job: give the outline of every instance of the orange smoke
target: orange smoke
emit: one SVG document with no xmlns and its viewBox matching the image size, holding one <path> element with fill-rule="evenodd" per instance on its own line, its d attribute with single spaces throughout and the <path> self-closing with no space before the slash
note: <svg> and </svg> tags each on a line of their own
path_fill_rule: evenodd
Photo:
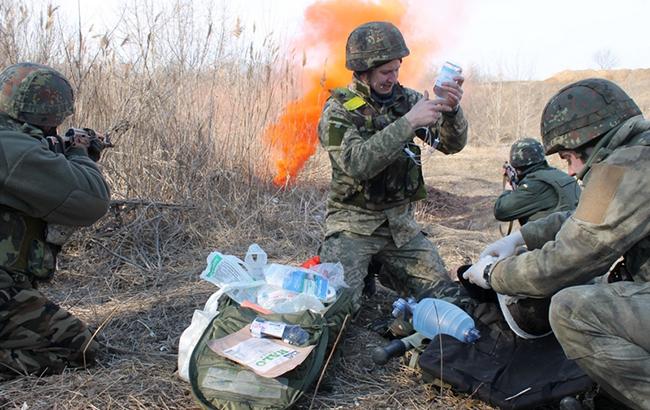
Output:
<svg viewBox="0 0 650 410">
<path fill-rule="evenodd" d="M 407 15 L 407 9 L 404 0 L 383 0 L 375 1 L 353 0 L 323 0 L 313 3 L 305 12 L 305 27 L 306 33 L 296 40 L 297 46 L 313 53 L 320 53 L 318 60 L 320 67 L 306 68 L 306 90 L 302 98 L 291 102 L 285 107 L 279 119 L 265 130 L 264 140 L 270 146 L 276 172 L 273 182 L 277 185 L 283 185 L 293 181 L 306 162 L 315 152 L 318 144 L 317 125 L 324 102 L 329 96 L 329 90 L 346 85 L 351 81 L 352 73 L 345 68 L 345 46 L 348 35 L 356 27 L 368 21 L 389 21 L 398 26 L 404 35 L 411 54 L 404 61 L 400 75 L 400 80 L 412 86 L 409 82 L 419 80 L 429 68 L 425 61 L 437 47 L 434 37 L 417 38 L 409 33 L 418 31 L 422 32 L 421 27 L 412 27 L 402 23 Z"/>
</svg>

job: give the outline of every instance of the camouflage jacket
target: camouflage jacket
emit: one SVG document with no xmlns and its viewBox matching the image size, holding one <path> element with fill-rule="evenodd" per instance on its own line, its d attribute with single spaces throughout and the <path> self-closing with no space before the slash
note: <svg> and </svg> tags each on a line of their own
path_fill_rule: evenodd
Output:
<svg viewBox="0 0 650 410">
<path fill-rule="evenodd" d="M 109 188 L 98 167 L 82 149 L 70 149 L 65 156 L 51 151 L 40 129 L 26 124 L 19 124 L 0 112 L 0 183 L 3 187 L 0 191 L 0 210 L 2 217 L 0 228 L 0 262 L 5 269 L 14 270 L 16 248 L 21 248 L 20 243 L 28 241 L 38 242 L 38 246 L 30 251 L 39 261 L 26 261 L 30 264 L 41 266 L 45 262 L 47 271 L 53 271 L 54 255 L 55 249 L 45 244 L 46 224 L 55 224 L 81 226 L 90 225 L 106 213 L 110 198 Z M 20 231 L 30 234 L 19 239 L 13 237 Z M 44 277 L 49 275 L 34 271 L 36 276 Z M 20 251 L 24 258 L 25 250 Z"/>
<path fill-rule="evenodd" d="M 529 221 L 540 219 L 554 212 L 575 210 L 581 191 L 576 179 L 562 171 L 550 166 L 544 161 L 528 170 L 519 183 L 516 190 L 503 192 L 497 199 L 494 208 L 495 218 L 501 221 L 511 221 L 517 219 L 522 226 Z"/>
<path fill-rule="evenodd" d="M 650 281 L 650 181 L 650 123 L 639 116 L 629 119 L 614 136 L 606 154 L 594 165 L 585 178 L 585 186 L 575 213 L 567 212 L 556 213 L 522 227 L 521 232 L 530 252 L 504 259 L 494 266 L 491 273 L 491 284 L 495 291 L 505 294 L 543 297 L 551 295 L 563 288 L 584 283 L 591 279 L 604 274 L 619 257 L 623 256 L 628 271 L 632 274 L 635 281 Z"/>
<path fill-rule="evenodd" d="M 412 202 L 426 197 L 421 167 L 417 162 L 408 157 L 405 148 L 414 153 L 419 154 L 419 148 L 414 142 L 416 134 L 409 122 L 403 117 L 423 95 L 413 90 L 396 84 L 393 102 L 386 104 L 381 104 L 372 98 L 369 87 L 355 78 L 348 88 L 343 90 L 334 90 L 333 95 L 325 104 L 318 126 L 318 131 L 321 144 L 328 152 L 332 168 L 331 187 L 327 205 L 326 237 L 342 230 L 369 236 L 381 225 L 388 221 L 392 236 L 397 246 L 401 246 L 411 240 L 420 230 L 414 218 Z M 437 149 L 446 154 L 456 153 L 465 146 L 467 139 L 467 123 L 460 108 L 453 114 L 444 114 L 438 122 L 430 127 L 428 139 L 424 129 L 419 129 L 416 135 L 430 143 L 437 137 L 439 141 Z M 390 202 L 370 201 L 376 192 L 400 189 L 404 185 L 414 185 L 412 192 L 405 195 L 401 201 Z M 409 167 L 405 178 L 397 178 L 389 173 L 401 167 Z M 411 181 L 421 181 L 415 186 Z"/>
</svg>

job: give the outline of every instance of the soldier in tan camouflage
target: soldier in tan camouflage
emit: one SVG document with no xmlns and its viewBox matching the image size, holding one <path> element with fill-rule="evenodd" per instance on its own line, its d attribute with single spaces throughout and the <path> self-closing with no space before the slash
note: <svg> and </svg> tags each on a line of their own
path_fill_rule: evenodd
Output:
<svg viewBox="0 0 650 410">
<path fill-rule="evenodd" d="M 106 212 L 110 198 L 109 189 L 98 167 L 88 156 L 89 141 L 83 137 L 75 138 L 64 154 L 52 152 L 46 136 L 56 136 L 56 129 L 74 110 L 73 90 L 66 78 L 52 68 L 30 63 L 21 63 L 9 67 L 0 73 L 0 205 L 0 380 L 21 375 L 59 372 L 68 367 L 79 367 L 94 363 L 94 352 L 90 332 L 82 322 L 49 300 L 36 289 L 37 282 L 50 278 L 55 271 L 57 254 L 61 244 L 60 229 L 51 229 L 54 224 L 71 227 L 92 224 Z"/>
<path fill-rule="evenodd" d="M 585 186 L 575 213 L 561 212 L 527 224 L 518 231 L 488 246 L 482 254 L 482 258 L 466 272 L 466 277 L 475 284 L 505 294 L 540 298 L 552 296 L 549 317 L 552 329 L 568 357 L 575 360 L 603 389 L 632 409 L 650 409 L 650 275 L 650 122 L 645 120 L 635 102 L 615 83 L 602 79 L 587 79 L 572 84 L 560 90 L 547 104 L 542 115 L 541 131 L 547 155 L 557 153 L 568 163 L 570 173 L 585 181 Z M 513 257 L 515 247 L 525 244 L 529 251 Z M 615 262 L 620 259 L 619 263 L 605 276 Z"/>
<path fill-rule="evenodd" d="M 423 94 L 403 86 L 397 81 L 402 59 L 410 54 L 401 33 L 393 24 L 385 22 L 370 22 L 355 28 L 348 38 L 346 48 L 346 67 L 355 73 L 349 87 L 332 90 L 332 96 L 325 104 L 318 127 L 320 142 L 329 155 L 332 168 L 331 189 L 327 203 L 326 236 L 320 252 L 322 261 L 342 262 L 346 281 L 355 291 L 354 303 L 358 308 L 371 257 L 383 265 L 379 279 L 382 283 L 403 294 L 422 295 L 424 290 L 439 297 L 458 298 L 459 287 L 451 281 L 436 248 L 424 235 L 414 218 L 414 202 L 427 197 L 420 162 L 420 149 L 413 141 L 417 137 L 446 154 L 456 153 L 465 146 L 467 138 L 467 123 L 459 105 L 462 95 L 462 75 L 444 84 L 445 98 L 430 99 L 427 92 Z"/>
<path fill-rule="evenodd" d="M 542 143 L 532 138 L 522 138 L 512 144 L 510 152 L 510 164 L 515 170 L 518 175 L 512 190 L 506 190 L 497 198 L 494 208 L 495 219 L 502 221 L 511 221 L 518 220 L 520 225 L 542 218 L 554 212 L 574 210 L 577 205 L 581 190 L 575 178 L 556 168 L 550 166 L 546 160 Z"/>
</svg>

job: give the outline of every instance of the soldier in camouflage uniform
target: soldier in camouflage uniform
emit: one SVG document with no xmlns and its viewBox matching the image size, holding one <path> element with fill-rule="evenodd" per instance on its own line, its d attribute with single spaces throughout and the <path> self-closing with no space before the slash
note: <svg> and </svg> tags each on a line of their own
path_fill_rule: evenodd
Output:
<svg viewBox="0 0 650 410">
<path fill-rule="evenodd" d="M 9 67 L 0 73 L 0 177 L 2 187 L 0 194 L 0 380 L 22 374 L 43 374 L 62 371 L 65 367 L 79 367 L 94 363 L 90 332 L 82 322 L 49 300 L 36 289 L 37 282 L 49 279 L 55 271 L 57 253 L 61 245 L 57 230 L 47 229 L 52 224 L 71 226 L 90 225 L 106 213 L 110 197 L 108 187 L 97 166 L 88 156 L 89 141 L 84 138 L 76 138 L 64 155 L 51 150 L 46 137 L 56 135 L 56 128 L 74 111 L 73 91 L 67 79 L 52 68 L 30 63 L 21 63 Z"/>
<path fill-rule="evenodd" d="M 402 59 L 410 53 L 399 30 L 388 22 L 369 22 L 354 29 L 346 42 L 346 67 L 355 73 L 349 87 L 335 89 L 324 107 L 318 127 L 320 142 L 329 154 L 332 168 L 331 191 L 327 201 L 326 235 L 320 254 L 322 261 L 339 261 L 344 265 L 346 282 L 355 290 L 354 303 L 358 308 L 371 257 L 383 265 L 379 280 L 389 287 L 405 294 L 416 295 L 433 286 L 432 294 L 454 297 L 459 289 L 450 279 L 436 248 L 423 234 L 414 217 L 414 202 L 427 197 L 420 162 L 420 148 L 413 142 L 416 136 L 446 154 L 456 153 L 466 145 L 467 123 L 460 108 L 462 75 L 443 87 L 446 98 L 429 99 L 427 91 L 423 95 L 398 83 L 398 74 Z"/>
<path fill-rule="evenodd" d="M 510 155 L 510 164 L 517 172 L 517 181 L 513 190 L 506 190 L 498 197 L 494 207 L 494 214 L 496 219 L 502 221 L 513 221 L 517 219 L 520 225 L 536 220 L 558 211 L 570 211 L 576 208 L 580 193 L 580 188 L 575 178 L 568 175 L 564 172 L 548 165 L 546 161 L 542 144 L 533 138 L 524 138 L 517 141 L 511 146 Z"/>
<path fill-rule="evenodd" d="M 557 153 L 568 162 L 569 172 L 584 180 L 585 186 L 575 213 L 561 212 L 527 224 L 520 230 L 486 247 L 481 259 L 467 272 L 468 279 L 474 283 L 501 293 L 539 298 L 552 295 L 549 318 L 552 329 L 568 357 L 574 360 L 603 388 L 621 402 L 634 409 L 650 409 L 650 260 L 650 122 L 645 120 L 635 102 L 617 85 L 605 79 L 587 79 L 572 84 L 560 90 L 547 104 L 542 115 L 541 131 L 547 155 Z M 525 243 L 530 251 L 513 257 L 514 248 Z M 619 258 L 623 258 L 607 276 L 603 276 Z"/>
</svg>

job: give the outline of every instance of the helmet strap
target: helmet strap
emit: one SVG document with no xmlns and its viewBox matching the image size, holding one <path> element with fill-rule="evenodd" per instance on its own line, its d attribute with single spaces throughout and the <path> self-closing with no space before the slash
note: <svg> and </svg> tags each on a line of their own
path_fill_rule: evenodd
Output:
<svg viewBox="0 0 650 410">
<path fill-rule="evenodd" d="M 613 128 L 603 135 L 598 142 L 593 148 L 592 153 L 586 161 L 583 168 L 576 176 L 577 180 L 582 180 L 591 168 L 594 163 L 597 163 L 605 159 L 613 150 L 608 148 L 612 139 L 617 132 L 622 126 L 624 124 L 620 124 Z"/>
</svg>

